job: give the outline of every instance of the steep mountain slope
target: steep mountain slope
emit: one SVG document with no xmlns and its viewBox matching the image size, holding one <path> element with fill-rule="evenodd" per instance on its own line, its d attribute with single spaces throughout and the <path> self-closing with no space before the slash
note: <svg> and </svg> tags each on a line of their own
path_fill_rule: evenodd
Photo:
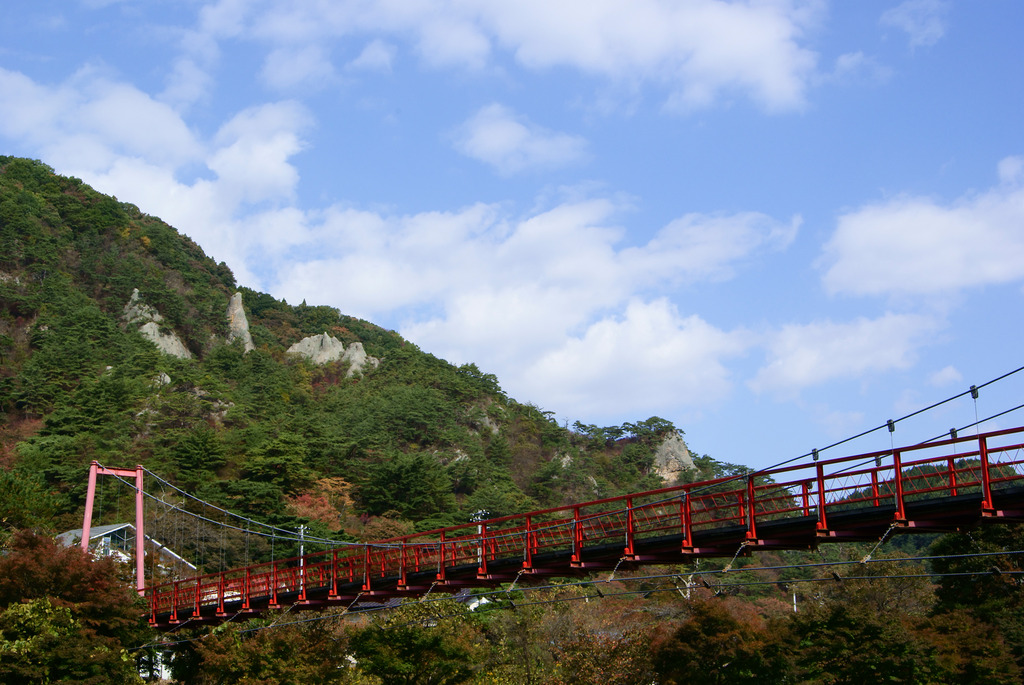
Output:
<svg viewBox="0 0 1024 685">
<path fill-rule="evenodd" d="M 164 222 L 35 161 L 0 156 L 0 408 L 3 412 L 0 511 L 6 528 L 72 526 L 81 508 L 89 460 L 117 466 L 141 463 L 207 499 L 265 519 L 363 536 L 463 522 L 480 509 L 497 515 L 659 486 L 654 451 L 675 428 L 659 418 L 605 428 L 577 423 L 573 431 L 556 424 L 549 413 L 507 397 L 495 377 L 470 364 L 456 367 L 423 351 L 394 333 L 326 306 L 292 305 L 236 284 L 232 272 Z M 305 356 L 287 352 L 306 337 Z M 310 349 L 329 355 L 311 362 Z"/>
</svg>

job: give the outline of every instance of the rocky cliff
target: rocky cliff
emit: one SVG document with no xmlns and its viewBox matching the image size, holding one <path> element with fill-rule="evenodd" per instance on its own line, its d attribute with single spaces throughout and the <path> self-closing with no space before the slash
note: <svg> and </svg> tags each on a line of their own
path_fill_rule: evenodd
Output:
<svg viewBox="0 0 1024 685">
<path fill-rule="evenodd" d="M 139 291 L 136 287 L 124 308 L 122 318 L 125 323 L 130 326 L 137 326 L 138 332 L 154 343 L 159 350 L 163 353 L 183 359 L 189 359 L 193 356 L 174 331 L 163 329 L 160 324 L 165 319 L 156 309 L 141 300 Z"/>
<path fill-rule="evenodd" d="M 317 365 L 324 365 L 331 362 L 340 360 L 349 362 L 348 377 L 364 373 L 369 369 L 376 368 L 379 364 L 379 359 L 367 355 L 361 342 L 353 342 L 347 348 L 341 341 L 325 332 L 321 334 L 307 337 L 289 347 L 287 354 L 305 358 Z"/>
</svg>

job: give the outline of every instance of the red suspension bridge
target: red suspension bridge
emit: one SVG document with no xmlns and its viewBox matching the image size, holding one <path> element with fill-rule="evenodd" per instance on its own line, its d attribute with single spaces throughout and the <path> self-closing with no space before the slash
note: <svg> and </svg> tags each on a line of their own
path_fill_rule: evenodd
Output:
<svg viewBox="0 0 1024 685">
<path fill-rule="evenodd" d="M 763 471 L 493 519 L 371 543 L 344 543 L 325 551 L 145 587 L 140 579 L 139 592 L 147 599 L 150 623 L 161 628 L 200 623 L 214 623 L 286 606 L 304 609 L 345 606 L 511 583 L 528 583 L 551 577 L 573 577 L 649 564 L 680 564 L 702 557 L 734 557 L 755 550 L 810 549 L 825 541 L 881 541 L 888 533 L 958 531 L 989 521 L 1024 521 L 1024 426 L 966 437 L 952 432 L 948 439 L 884 451 L 781 466 Z M 106 469 L 94 462 L 91 483 L 99 473 L 135 477 L 141 541 L 141 466 L 134 470 Z"/>
</svg>

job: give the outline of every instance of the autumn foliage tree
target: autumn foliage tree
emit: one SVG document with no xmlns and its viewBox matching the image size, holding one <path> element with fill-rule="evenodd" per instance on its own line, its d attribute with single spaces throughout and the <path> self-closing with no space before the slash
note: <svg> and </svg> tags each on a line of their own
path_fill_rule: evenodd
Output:
<svg viewBox="0 0 1024 685">
<path fill-rule="evenodd" d="M 64 547 L 50 538 L 20 530 L 12 538 L 4 554 L 0 555 L 0 682 L 47 682 L 65 680 L 82 683 L 137 682 L 134 654 L 128 650 L 146 642 L 151 634 L 143 618 L 144 608 L 132 589 L 128 569 L 111 558 L 94 559 L 76 547 Z"/>
<path fill-rule="evenodd" d="M 191 647 L 186 647 L 174 662 L 175 677 L 180 681 L 204 685 L 219 683 L 234 683 L 245 685 L 268 683 L 335 683 L 350 684 L 372 682 L 362 678 L 346 655 L 348 647 L 344 625 L 325 616 L 323 620 L 296 623 L 282 620 L 280 616 L 270 616 L 240 624 L 226 624 L 201 637 Z"/>
<path fill-rule="evenodd" d="M 690 616 L 672 633 L 655 644 L 652 653 L 653 665 L 662 682 L 668 685 L 783 682 L 788 669 L 785 646 L 779 643 L 774 635 L 758 622 L 741 620 L 733 616 L 721 602 L 699 600 L 690 605 Z"/>
</svg>

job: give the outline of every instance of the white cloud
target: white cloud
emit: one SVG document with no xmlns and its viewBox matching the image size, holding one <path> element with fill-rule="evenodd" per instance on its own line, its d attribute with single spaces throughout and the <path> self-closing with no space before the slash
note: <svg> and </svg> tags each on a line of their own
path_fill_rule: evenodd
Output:
<svg viewBox="0 0 1024 685">
<path fill-rule="evenodd" d="M 950 365 L 940 370 L 933 373 L 928 379 L 930 384 L 936 387 L 942 387 L 963 381 L 962 375 L 954 366 Z"/>
<path fill-rule="evenodd" d="M 721 280 L 732 276 L 736 263 L 764 249 L 777 251 L 786 249 L 795 238 L 802 220 L 799 216 L 793 217 L 787 225 L 762 214 L 753 212 L 734 214 L 688 214 L 671 222 L 646 245 L 624 251 L 624 258 L 630 265 L 630 272 L 664 278 L 668 273 L 691 280 L 702 279 Z"/>
<path fill-rule="evenodd" d="M 492 334 L 470 331 L 497 331 L 501 328 L 474 322 L 487 307 L 512 311 L 523 301 L 547 322 L 547 316 L 560 322 L 550 330 L 556 337 L 585 325 L 601 308 L 622 306 L 637 291 L 673 284 L 729 278 L 736 265 L 767 250 L 784 249 L 793 238 L 798 220 L 784 225 L 756 212 L 731 215 L 688 215 L 665 226 L 644 246 L 619 246 L 624 233 L 612 221 L 624 208 L 611 200 L 600 198 L 567 202 L 540 213 L 517 220 L 502 214 L 496 206 L 475 205 L 458 212 L 392 216 L 332 208 L 310 227 L 315 258 L 297 257 L 291 266 L 281 271 L 273 291 L 290 298 L 320 293 L 320 299 L 372 317 L 399 308 L 434 303 L 442 311 L 437 317 L 410 322 L 422 336 L 430 329 L 432 342 Z M 522 322 L 529 330 L 537 330 L 539 321 Z"/>
<path fill-rule="evenodd" d="M 298 132 L 309 124 L 309 117 L 303 107 L 294 102 L 281 102 L 254 107 L 237 114 L 218 131 L 215 141 L 218 148 L 207 160 L 207 165 L 218 174 L 220 188 L 241 200 L 256 202 L 291 197 L 298 182 L 298 172 L 288 159 L 304 147 Z"/>
<path fill-rule="evenodd" d="M 806 33 L 816 26 L 825 4 L 820 0 L 786 0 L 728 3 L 717 0 L 692 0 L 684 4 L 665 0 L 637 0 L 627 3 L 604 0 L 576 0 L 554 3 L 544 0 L 497 3 L 484 0 L 441 0 L 434 2 L 242 4 L 225 2 L 204 14 L 203 29 L 221 35 L 244 34 L 281 45 L 294 45 L 356 35 L 395 35 L 412 40 L 425 63 L 434 67 L 459 67 L 477 70 L 492 63 L 496 52 L 510 53 L 518 64 L 533 71 L 564 67 L 623 83 L 646 83 L 665 88 L 671 108 L 690 109 L 707 106 L 728 95 L 743 94 L 770 110 L 801 108 L 818 56 L 802 43 Z"/>
<path fill-rule="evenodd" d="M 605 317 L 589 325 L 582 335 L 568 338 L 558 346 L 545 352 L 522 373 L 518 374 L 522 387 L 514 390 L 523 397 L 543 397 L 557 407 L 572 407 L 583 416 L 599 420 L 609 405 L 609 398 L 615 398 L 614 404 L 640 416 L 670 408 L 707 406 L 725 398 L 732 386 L 732 379 L 724 361 L 743 353 L 749 344 L 748 336 L 744 331 L 728 332 L 720 330 L 694 315 L 684 317 L 665 298 L 651 302 L 631 301 L 621 315 Z"/>
<path fill-rule="evenodd" d="M 213 79 L 207 71 L 200 67 L 196 61 L 189 57 L 182 57 L 176 61 L 167 79 L 167 84 L 159 99 L 180 110 L 185 108 L 203 99 L 213 88 Z"/>
<path fill-rule="evenodd" d="M 43 145 L 59 127 L 63 113 L 75 106 L 77 99 L 73 90 L 66 88 L 50 89 L 37 84 L 21 73 L 7 70 L 0 67 L 0 130 L 6 137 L 25 140 L 34 145 Z"/>
<path fill-rule="evenodd" d="M 218 0 L 203 6 L 200 11 L 199 30 L 205 35 L 231 37 L 241 35 L 246 29 L 254 11 L 258 10 L 259 3 L 252 0 Z"/>
<path fill-rule="evenodd" d="M 949 293 L 966 288 L 1024 280 L 1024 186 L 1020 182 L 1017 157 L 1000 163 L 1001 185 L 981 194 L 969 195 L 947 206 L 928 198 L 905 196 L 864 207 L 840 216 L 836 231 L 825 247 L 822 263 L 827 267 L 823 281 L 830 292 L 864 295 Z"/>
<path fill-rule="evenodd" d="M 852 83 L 881 84 L 886 82 L 892 77 L 892 70 L 879 62 L 874 58 L 860 51 L 840 55 L 836 60 L 835 66 L 831 74 L 825 76 L 823 80 L 840 83 Z"/>
<path fill-rule="evenodd" d="M 814 408 L 815 412 L 815 422 L 823 427 L 828 435 L 835 439 L 844 438 L 856 433 L 864 424 L 865 418 L 864 412 L 834 410 L 827 407 L 819 406 Z"/>
<path fill-rule="evenodd" d="M 309 45 L 298 47 L 284 47 L 273 50 L 266 58 L 262 71 L 262 77 L 272 88 L 286 90 L 302 86 L 318 89 L 327 86 L 334 78 L 334 70 L 329 57 L 321 47 L 316 45 Z"/>
<path fill-rule="evenodd" d="M 607 292 L 594 270 L 613 266 L 612 243 L 620 237 L 620 232 L 603 226 L 617 207 L 606 201 L 594 200 L 561 206 L 511 225 L 492 205 L 475 205 L 456 212 L 428 212 L 414 215 L 390 217 L 370 212 L 330 209 L 315 229 L 317 258 L 297 261 L 280 275 L 282 279 L 274 291 L 291 298 L 315 289 L 329 302 L 342 301 L 353 310 L 378 315 L 394 309 L 441 301 L 442 306 L 455 307 L 465 293 L 486 292 L 490 286 L 502 291 L 524 285 L 559 283 L 579 291 L 594 288 L 594 297 Z"/>
<path fill-rule="evenodd" d="M 819 322 L 787 325 L 767 337 L 768 360 L 748 385 L 756 392 L 791 392 L 837 379 L 847 379 L 907 368 L 914 362 L 916 351 L 929 335 L 939 329 L 940 322 L 922 315 L 888 313 L 877 319 L 860 318 L 850 323 Z"/>
<path fill-rule="evenodd" d="M 508 108 L 499 104 L 492 104 L 482 108 L 455 131 L 455 147 L 463 154 L 491 165 L 501 174 L 509 175 L 533 168 L 549 168 L 563 166 L 579 160 L 584 156 L 587 144 L 583 137 L 549 131 L 517 115 Z"/>
<path fill-rule="evenodd" d="M 673 304 L 656 296 L 645 302 L 637 292 L 663 292 L 673 284 L 728 278 L 737 265 L 769 250 L 784 249 L 793 238 L 798 221 L 783 225 L 759 214 L 688 215 L 662 228 L 646 245 L 620 246 L 624 233 L 613 221 L 625 207 L 605 198 L 568 201 L 543 212 L 515 220 L 495 205 L 474 205 L 457 212 L 431 212 L 397 217 L 337 207 L 310 218 L 294 232 L 308 237 L 307 245 L 293 245 L 291 255 L 280 264 L 271 291 L 291 301 L 307 300 L 333 304 L 348 313 L 379 321 L 384 317 L 400 322 L 399 332 L 426 350 L 457 363 L 473 361 L 498 374 L 514 396 L 540 398 L 580 412 L 611 406 L 642 414 L 662 402 L 681 407 L 714 400 L 728 393 L 732 383 L 726 362 L 746 350 L 751 337 L 743 331 L 722 331 L 699 317 L 680 314 Z"/>
<path fill-rule="evenodd" d="M 375 39 L 368 43 L 357 58 L 348 63 L 348 67 L 355 70 L 372 71 L 390 71 L 396 54 L 396 47 L 379 39 Z"/>
<path fill-rule="evenodd" d="M 21 140 L 61 173 L 81 177 L 101 191 L 131 201 L 148 213 L 158 216 L 199 242 L 208 253 L 228 262 L 240 281 L 258 286 L 255 264 L 266 257 L 266 251 L 309 242 L 302 212 L 267 204 L 293 199 L 299 175 L 290 158 L 304 147 L 301 134 L 311 121 L 304 107 L 292 102 L 271 103 L 242 111 L 223 124 L 211 141 L 198 137 L 174 109 L 129 85 L 107 79 L 86 68 L 61 85 L 44 87 L 19 73 L 0 69 L 0 135 Z M 193 178 L 182 181 L 187 169 Z"/>
<path fill-rule="evenodd" d="M 90 9 L 100 9 L 123 2 L 129 2 L 132 0 L 82 0 L 83 4 Z"/>
<path fill-rule="evenodd" d="M 439 17 L 431 16 L 418 27 L 418 49 L 425 62 L 436 67 L 446 67 L 455 66 L 481 70 L 486 65 L 490 55 L 491 43 L 478 26 L 469 18 L 443 16 Z"/>
<path fill-rule="evenodd" d="M 0 68 L 0 133 L 33 145 L 52 166 L 78 170 L 86 166 L 108 166 L 120 157 L 139 157 L 174 166 L 197 160 L 202 156 L 202 145 L 174 110 L 130 85 L 109 81 L 86 68 L 59 87 L 40 86 L 22 74 Z M 160 130 L 160 136 L 153 135 L 154 130 Z"/>
<path fill-rule="evenodd" d="M 950 8 L 950 4 L 944 0 L 906 0 L 899 5 L 884 12 L 879 20 L 882 25 L 899 29 L 905 31 L 908 35 L 911 47 L 930 46 L 935 44 L 946 34 L 945 18 Z"/>
<path fill-rule="evenodd" d="M 75 123 L 68 122 L 68 128 L 84 129 L 104 141 L 118 155 L 140 156 L 157 162 L 178 165 L 195 159 L 201 155 L 202 147 L 180 116 L 168 105 L 158 102 L 133 86 L 88 78 L 81 88 L 82 101 L 78 104 Z"/>
<path fill-rule="evenodd" d="M 998 175 L 1001 183 L 1008 186 L 1019 185 L 1024 185 L 1024 157 L 1018 156 L 1010 156 L 1001 160 L 998 165 Z"/>
</svg>

